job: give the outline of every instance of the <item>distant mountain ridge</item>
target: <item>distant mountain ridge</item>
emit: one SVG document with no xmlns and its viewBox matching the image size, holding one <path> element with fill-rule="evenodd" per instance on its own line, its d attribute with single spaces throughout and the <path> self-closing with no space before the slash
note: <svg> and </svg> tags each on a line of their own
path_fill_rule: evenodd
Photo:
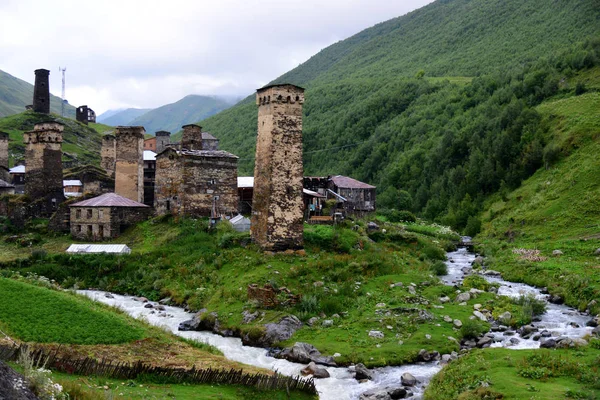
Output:
<svg viewBox="0 0 600 400">
<path fill-rule="evenodd" d="M 109 114 L 103 113 L 98 119 L 97 117 L 97 122 L 112 126 L 127 125 L 132 125 L 129 123 L 153 109 L 145 109 L 129 108 L 127 109 L 119 110 Z"/>
<path fill-rule="evenodd" d="M 33 100 L 33 85 L 25 81 L 15 77 L 5 72 L 0 70 L 0 118 L 20 113 L 24 111 L 26 106 L 32 104 Z M 62 99 L 51 94 L 50 107 L 52 113 L 61 114 Z M 69 118 L 75 118 L 75 107 L 69 104 L 65 104 L 65 116 Z"/>
</svg>

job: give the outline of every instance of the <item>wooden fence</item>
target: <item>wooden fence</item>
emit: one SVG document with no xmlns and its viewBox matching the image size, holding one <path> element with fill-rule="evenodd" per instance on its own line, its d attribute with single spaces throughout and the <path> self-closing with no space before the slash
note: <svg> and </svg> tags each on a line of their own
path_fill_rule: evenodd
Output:
<svg viewBox="0 0 600 400">
<path fill-rule="evenodd" d="M 174 368 L 153 366 L 139 361 L 134 363 L 114 362 L 104 359 L 99 361 L 88 357 L 84 358 L 61 356 L 58 353 L 60 349 L 50 353 L 41 348 L 31 349 L 26 345 L 0 345 L 0 360 L 9 361 L 17 361 L 22 352 L 28 352 L 36 365 L 71 374 L 101 376 L 118 379 L 135 379 L 141 376 L 146 376 L 160 383 L 191 383 L 228 384 L 250 386 L 262 390 L 273 390 L 300 391 L 311 394 L 317 394 L 313 378 L 291 377 L 278 374 L 270 375 L 245 373 L 241 370 L 207 369 L 196 369 Z"/>
</svg>

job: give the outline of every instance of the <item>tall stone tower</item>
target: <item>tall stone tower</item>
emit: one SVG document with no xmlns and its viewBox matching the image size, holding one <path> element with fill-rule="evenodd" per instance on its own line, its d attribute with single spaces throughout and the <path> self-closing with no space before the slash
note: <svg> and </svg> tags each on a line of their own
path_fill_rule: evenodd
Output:
<svg viewBox="0 0 600 400">
<path fill-rule="evenodd" d="M 170 137 L 171 133 L 170 132 L 161 130 L 162 131 L 158 131 L 155 133 L 156 141 L 156 153 L 160 153 L 161 152 L 170 144 Z"/>
<path fill-rule="evenodd" d="M 6 182 L 10 183 L 10 179 L 8 157 L 8 148 L 9 134 L 0 131 L 0 180 L 4 180 Z"/>
<path fill-rule="evenodd" d="M 277 251 L 302 248 L 303 244 L 303 197 L 302 122 L 302 110 L 304 99 L 304 89 L 290 84 L 268 86 L 257 90 L 258 120 L 258 131 L 255 162 L 252 222 L 251 228 L 253 240 L 264 250 Z"/>
<path fill-rule="evenodd" d="M 24 133 L 26 171 L 25 194 L 30 196 L 32 200 L 42 199 L 46 200 L 43 205 L 43 211 L 50 212 L 56 208 L 56 206 L 64 200 L 62 162 L 62 134 L 64 127 L 61 123 L 50 121 L 35 124 L 33 131 Z"/>
<path fill-rule="evenodd" d="M 33 111 L 40 113 L 50 114 L 50 102 L 49 81 L 49 77 L 50 71 L 45 69 L 36 69 L 35 72 L 35 79 L 33 99 Z"/>
<path fill-rule="evenodd" d="M 143 146 L 145 131 L 144 127 L 140 126 L 118 126 L 115 130 L 116 145 L 115 148 L 115 193 L 132 200 L 142 203 L 144 194 L 143 175 Z"/>
<path fill-rule="evenodd" d="M 114 178 L 115 174 L 115 135 L 107 134 L 102 137 L 101 158 L 101 167 L 106 171 L 107 175 Z"/>
<path fill-rule="evenodd" d="M 203 150 L 202 143 L 202 130 L 201 126 L 194 124 L 182 125 L 183 131 L 181 142 L 181 149 L 194 150 Z"/>
</svg>

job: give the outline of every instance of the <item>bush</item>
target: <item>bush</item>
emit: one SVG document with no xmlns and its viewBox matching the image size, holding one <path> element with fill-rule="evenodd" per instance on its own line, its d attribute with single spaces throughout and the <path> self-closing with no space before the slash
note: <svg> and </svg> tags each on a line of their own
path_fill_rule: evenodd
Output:
<svg viewBox="0 0 600 400">
<path fill-rule="evenodd" d="M 460 334 L 461 338 L 466 339 L 475 339 L 488 331 L 488 327 L 479 321 L 474 319 L 469 319 L 465 321 L 460 329 Z"/>
<path fill-rule="evenodd" d="M 307 295 L 302 297 L 297 307 L 299 310 L 308 314 L 315 314 L 319 312 L 320 308 L 319 301 L 316 295 Z"/>
<path fill-rule="evenodd" d="M 466 288 L 473 288 L 481 290 L 488 291 L 492 284 L 490 283 L 482 277 L 478 275 L 468 275 L 463 281 L 463 286 Z"/>
<path fill-rule="evenodd" d="M 448 274 L 448 271 L 446 263 L 440 260 L 436 260 L 430 267 L 433 273 L 439 276 L 446 275 Z"/>
<path fill-rule="evenodd" d="M 469 216 L 467 220 L 467 223 L 465 228 L 464 233 L 467 236 L 473 237 L 477 235 L 481 230 L 481 220 L 478 218 L 474 216 Z"/>
</svg>

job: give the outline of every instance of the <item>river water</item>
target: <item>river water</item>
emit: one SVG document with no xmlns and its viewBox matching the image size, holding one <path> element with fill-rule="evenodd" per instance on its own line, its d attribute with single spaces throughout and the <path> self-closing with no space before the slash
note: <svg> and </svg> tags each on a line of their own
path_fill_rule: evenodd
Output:
<svg viewBox="0 0 600 400">
<path fill-rule="evenodd" d="M 78 292 L 105 304 L 117 307 L 136 318 L 143 318 L 152 325 L 161 326 L 179 336 L 208 343 L 222 351 L 226 358 L 246 364 L 273 370 L 285 375 L 298 375 L 306 365 L 269 357 L 265 349 L 246 346 L 238 338 L 224 337 L 209 332 L 179 331 L 178 327 L 181 322 L 191 319 L 194 314 L 185 311 L 179 307 L 165 306 L 164 312 L 144 307 L 145 304 L 130 296 L 124 296 L 100 291 L 82 290 Z M 405 372 L 411 373 L 420 383 L 411 390 L 415 395 L 412 399 L 420 399 L 427 383 L 442 367 L 436 362 L 431 362 L 391 367 L 377 368 L 373 369 L 374 380 L 363 383 L 357 382 L 346 367 L 325 367 L 332 377 L 314 380 L 321 400 L 351 400 L 358 399 L 361 393 L 374 388 L 401 387 L 400 377 Z M 585 323 L 589 318 L 573 309 L 560 305 L 548 304 L 548 309 L 539 322 L 533 323 L 537 327 L 548 330 L 552 336 L 580 337 L 590 332 L 592 328 L 586 328 Z M 469 269 L 476 256 L 465 248 L 461 248 L 447 254 L 448 275 L 441 277 L 446 284 L 453 284 L 461 281 L 464 276 L 463 268 Z M 497 277 L 484 277 L 489 281 L 501 284 L 498 294 L 514 297 L 530 293 L 541 299 L 545 299 L 538 289 L 527 285 L 507 282 Z M 494 347 L 506 346 L 514 349 L 537 348 L 540 343 L 531 339 L 525 339 L 516 334 L 509 337 L 500 332 L 495 334 Z M 510 337 L 519 339 L 518 345 L 510 342 Z"/>
</svg>

